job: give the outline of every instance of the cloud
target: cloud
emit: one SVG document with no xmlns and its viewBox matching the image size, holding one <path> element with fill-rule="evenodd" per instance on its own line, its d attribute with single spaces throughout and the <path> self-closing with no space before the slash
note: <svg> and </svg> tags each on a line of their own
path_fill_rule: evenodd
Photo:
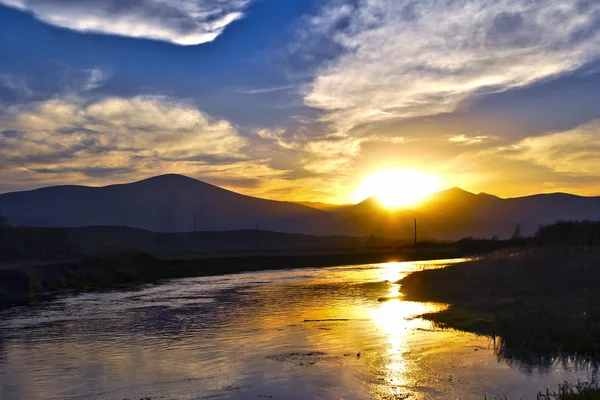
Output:
<svg viewBox="0 0 600 400">
<path fill-rule="evenodd" d="M 93 68 L 86 71 L 88 76 L 83 85 L 82 86 L 82 90 L 86 91 L 95 89 L 103 86 L 106 81 L 110 78 L 110 74 L 100 69 L 96 68 Z"/>
<path fill-rule="evenodd" d="M 0 87 L 5 87 L 11 90 L 21 97 L 25 97 L 30 96 L 34 93 L 24 76 L 5 73 L 0 73 Z"/>
<path fill-rule="evenodd" d="M 481 143 L 486 140 L 491 139 L 487 136 L 481 135 L 473 136 L 469 136 L 462 134 L 454 136 L 453 136 L 448 139 L 449 141 L 454 143 L 466 145 L 470 145 L 474 144 Z"/>
<path fill-rule="evenodd" d="M 212 117 L 190 104 L 165 96 L 150 96 L 89 98 L 82 95 L 64 94 L 48 100 L 31 102 L 5 108 L 0 111 L 0 191 L 30 189 L 35 187 L 69 183 L 98 185 L 132 181 L 165 173 L 180 173 L 250 195 L 276 199 L 324 199 L 323 192 L 334 198 L 340 193 L 328 191 L 338 183 L 334 179 L 315 178 L 314 174 L 305 173 L 297 159 L 303 154 L 303 143 L 293 143 L 293 137 L 285 138 L 285 130 L 262 130 L 252 137 L 243 136 L 229 121 Z M 300 146 L 297 150 L 280 147 L 278 139 Z"/>
<path fill-rule="evenodd" d="M 328 61 L 318 69 L 311 84 L 306 89 L 304 104 L 324 111 L 324 120 L 332 122 L 337 132 L 346 132 L 359 124 L 394 118 L 405 118 L 451 112 L 464 100 L 478 93 L 503 91 L 569 72 L 600 56 L 600 3 L 585 0 L 409 0 L 400 2 L 393 0 L 359 0 L 350 2 L 335 1 L 307 24 L 305 35 L 321 37 L 326 33 L 325 41 L 334 41 L 340 49 L 334 59 Z"/>
<path fill-rule="evenodd" d="M 228 121 L 212 118 L 190 105 L 162 96 L 138 96 L 130 98 L 111 97 L 89 101 L 77 96 L 67 96 L 44 101 L 12 106 L 5 109 L 0 115 L 0 158 L 4 160 L 4 173 L 26 170 L 39 173 L 63 173 L 62 179 L 71 179 L 78 174 L 88 178 L 134 171 L 138 174 L 155 174 L 161 171 L 198 171 L 200 167 L 208 165 L 212 168 L 225 165 L 231 168 L 237 163 L 248 159 L 245 151 L 248 143 Z"/>
<path fill-rule="evenodd" d="M 547 167 L 557 172 L 575 176 L 598 175 L 598 165 L 600 165 L 600 121 L 594 121 L 571 130 L 540 136 L 527 138 L 506 150 L 513 153 L 513 158 L 531 161 L 539 165 Z"/>
<path fill-rule="evenodd" d="M 133 169 L 125 167 L 117 168 L 104 168 L 100 167 L 92 168 L 87 168 L 83 167 L 81 168 L 33 168 L 32 171 L 41 174 L 60 174 L 62 175 L 70 173 L 74 173 L 81 174 L 88 177 L 104 177 L 108 175 L 115 175 L 125 173 L 130 173 L 134 171 Z"/>
<path fill-rule="evenodd" d="M 242 89 L 236 90 L 237 93 L 246 94 L 261 94 L 270 93 L 274 92 L 287 90 L 292 89 L 296 86 L 292 85 L 283 85 L 285 86 L 270 87 L 266 88 L 250 89 Z"/>
<path fill-rule="evenodd" d="M 81 32 L 89 32 L 157 40 L 182 45 L 196 45 L 213 41 L 234 21 L 241 18 L 251 0 L 137 0 L 131 1 L 109 0 L 0 0 L 0 4 L 32 13 L 36 18 L 49 24 Z"/>
</svg>

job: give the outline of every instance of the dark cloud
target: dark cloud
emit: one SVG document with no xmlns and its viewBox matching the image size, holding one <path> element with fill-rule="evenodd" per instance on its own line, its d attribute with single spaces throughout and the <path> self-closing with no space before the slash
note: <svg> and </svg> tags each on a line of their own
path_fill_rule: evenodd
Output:
<svg viewBox="0 0 600 400">
<path fill-rule="evenodd" d="M 252 189 L 260 187 L 262 182 L 259 178 L 235 177 L 227 177 L 201 176 L 200 179 L 211 184 L 218 186 L 223 186 L 227 187 Z"/>
<path fill-rule="evenodd" d="M 18 137 L 24 133 L 22 131 L 14 130 L 3 130 L 5 131 L 0 131 L 0 134 L 5 137 L 13 139 Z"/>
<path fill-rule="evenodd" d="M 30 170 L 36 173 L 41 174 L 55 174 L 62 175 L 70 173 L 74 173 L 83 175 L 90 178 L 101 178 L 115 175 L 124 174 L 128 174 L 134 172 L 135 170 L 131 168 L 121 167 L 114 168 L 106 167 L 103 168 L 99 167 L 91 167 L 87 168 L 83 167 L 81 168 L 31 168 Z"/>
<path fill-rule="evenodd" d="M 236 154 L 226 155 L 197 154 L 195 155 L 187 155 L 179 157 L 175 156 L 167 157 L 162 157 L 158 156 L 158 158 L 164 161 L 177 162 L 187 162 L 203 164 L 214 165 L 226 165 L 236 163 L 241 161 L 248 160 L 248 157 L 244 155 L 240 155 Z"/>
</svg>

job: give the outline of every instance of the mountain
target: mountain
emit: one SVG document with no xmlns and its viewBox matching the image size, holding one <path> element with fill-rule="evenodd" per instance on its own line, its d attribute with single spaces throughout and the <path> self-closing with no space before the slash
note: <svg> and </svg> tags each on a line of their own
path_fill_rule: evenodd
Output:
<svg viewBox="0 0 600 400">
<path fill-rule="evenodd" d="M 375 214 L 388 213 L 389 211 L 380 200 L 376 197 L 370 197 L 357 204 L 343 206 L 337 209 L 338 213 L 339 212 L 350 214 L 358 214 L 373 213 Z"/>
<path fill-rule="evenodd" d="M 584 197 L 561 193 L 546 194 L 504 199 L 485 193 L 476 194 L 457 188 L 453 188 L 432 194 L 409 208 L 394 210 L 385 210 L 373 199 L 368 199 L 361 203 L 345 209 L 346 215 L 345 221 L 354 228 L 380 236 L 410 237 L 414 232 L 414 220 L 417 220 L 418 235 L 422 238 L 447 239 L 455 240 L 468 236 L 490 238 L 494 236 L 506 238 L 511 236 L 517 224 L 521 225 L 521 233 L 525 235 L 533 234 L 540 225 L 552 223 L 560 219 L 572 220 L 600 220 L 600 197 Z"/>
<path fill-rule="evenodd" d="M 128 226 L 157 232 L 222 231 L 256 228 L 258 223 L 261 229 L 293 233 L 329 234 L 336 233 L 332 228 L 335 224 L 330 222 L 328 213 L 294 203 L 261 199 L 238 194 L 185 176 L 172 174 L 159 176 L 132 183 L 99 187 L 73 186 L 57 186 L 28 191 L 0 194 L 0 212 L 8 217 L 13 225 L 75 227 L 90 226 Z"/>
<path fill-rule="evenodd" d="M 49 227 L 123 226 L 161 232 L 256 230 L 258 224 L 260 230 L 321 235 L 342 235 L 358 236 L 371 235 L 394 238 L 411 238 L 414 233 L 414 222 L 416 218 L 419 239 L 459 239 L 466 236 L 481 237 L 510 237 L 517 224 L 521 224 L 521 232 L 527 235 L 535 232 L 539 225 L 552 223 L 559 219 L 580 219 L 600 220 L 600 197 L 584 197 L 561 193 L 546 194 L 504 199 L 485 193 L 475 194 L 458 188 L 454 188 L 435 193 L 408 208 L 395 210 L 386 209 L 376 198 L 370 198 L 358 204 L 338 207 L 324 211 L 316 209 L 325 206 L 312 203 L 313 207 L 295 203 L 260 199 L 239 194 L 185 176 L 172 174 L 159 176 L 133 183 L 100 187 L 72 186 L 59 186 L 0 195 L 0 214 L 5 214 L 13 225 Z"/>
<path fill-rule="evenodd" d="M 323 211 L 336 211 L 346 207 L 351 206 L 351 204 L 334 204 L 319 202 L 305 201 L 301 201 L 299 202 L 295 202 L 295 203 L 303 205 L 309 207 L 317 209 Z"/>
</svg>

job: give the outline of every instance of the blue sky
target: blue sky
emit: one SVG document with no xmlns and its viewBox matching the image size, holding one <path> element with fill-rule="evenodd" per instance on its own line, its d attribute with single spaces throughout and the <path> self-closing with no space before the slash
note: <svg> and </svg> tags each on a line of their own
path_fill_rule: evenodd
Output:
<svg viewBox="0 0 600 400">
<path fill-rule="evenodd" d="M 385 168 L 409 168 L 439 176 L 444 185 L 509 196 L 558 191 L 600 196 L 600 67 L 600 5 L 597 1 L 471 0 L 338 0 L 322 1 L 300 0 L 138 0 L 127 2 L 112 0 L 0 0 L 0 192 L 67 183 L 98 185 L 130 181 L 167 172 L 182 173 L 244 193 L 268 198 L 345 202 L 366 175 Z"/>
</svg>

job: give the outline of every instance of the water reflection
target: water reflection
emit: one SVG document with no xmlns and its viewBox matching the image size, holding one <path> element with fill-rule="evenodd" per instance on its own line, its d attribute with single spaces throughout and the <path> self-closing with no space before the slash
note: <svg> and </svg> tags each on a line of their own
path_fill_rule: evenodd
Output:
<svg viewBox="0 0 600 400">
<path fill-rule="evenodd" d="M 246 273 L 232 276 L 176 280 L 160 285 L 149 285 L 134 291 L 97 293 L 63 297 L 39 306 L 16 308 L 0 312 L 0 399 L 116 399 L 148 397 L 170 399 L 255 399 L 259 396 L 290 399 L 378 399 L 403 398 L 420 399 L 443 398 L 482 399 L 483 394 L 521 398 L 569 377 L 585 377 L 586 365 L 579 370 L 563 369 L 556 363 L 542 373 L 533 370 L 528 376 L 511 367 L 513 360 L 499 360 L 488 339 L 464 333 L 433 329 L 429 323 L 413 316 L 439 309 L 442 305 L 402 301 L 396 281 L 406 274 L 424 268 L 439 268 L 454 260 L 440 262 L 402 263 Z"/>
<path fill-rule="evenodd" d="M 372 319 L 385 333 L 387 341 L 387 347 L 384 357 L 385 366 L 384 383 L 376 386 L 375 394 L 380 398 L 408 398 L 411 394 L 413 387 L 417 385 L 416 374 L 411 373 L 410 360 L 404 356 L 410 349 L 407 337 L 413 334 L 415 330 L 428 324 L 414 318 L 419 315 L 443 309 L 444 305 L 428 303 L 409 302 L 400 300 L 399 284 L 392 283 L 389 288 L 387 299 L 371 312 Z M 411 265 L 395 262 L 386 264 L 381 269 L 382 278 L 390 282 L 397 282 L 410 271 L 418 269 L 418 262 Z"/>
<path fill-rule="evenodd" d="M 600 369 L 600 361 L 585 355 L 558 352 L 546 354 L 539 354 L 507 349 L 503 347 L 501 339 L 498 339 L 496 350 L 498 356 L 498 360 L 513 368 L 517 369 L 521 372 L 528 375 L 543 374 L 547 374 L 557 370 L 584 371 L 592 373 L 597 373 Z"/>
</svg>

